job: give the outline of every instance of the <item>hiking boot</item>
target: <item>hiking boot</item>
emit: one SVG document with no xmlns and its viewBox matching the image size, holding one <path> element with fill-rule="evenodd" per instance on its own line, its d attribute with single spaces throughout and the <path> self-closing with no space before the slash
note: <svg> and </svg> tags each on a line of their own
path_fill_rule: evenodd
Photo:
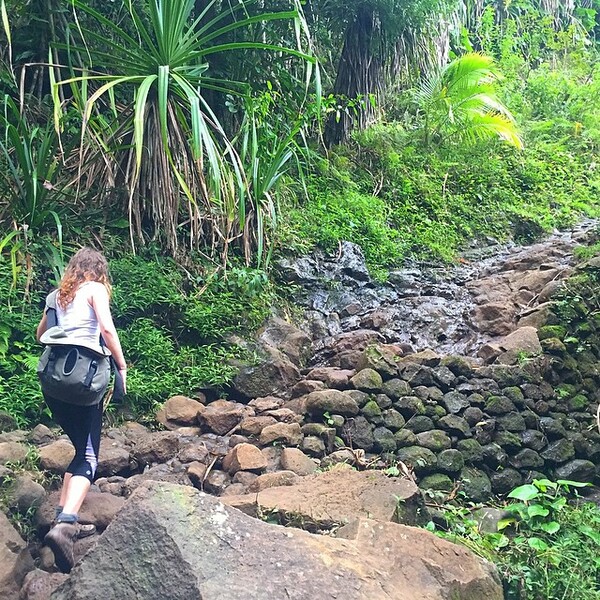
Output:
<svg viewBox="0 0 600 600">
<path fill-rule="evenodd" d="M 77 536 L 76 534 L 77 539 L 81 539 L 92 535 L 96 533 L 96 526 L 93 524 L 79 524 L 78 527 Z"/>
<path fill-rule="evenodd" d="M 97 531 L 96 525 L 92 524 L 82 524 L 76 523 L 77 529 L 76 539 L 82 539 L 94 535 Z M 59 522 L 55 520 L 52 521 L 50 526 L 51 528 L 55 527 Z"/>
<path fill-rule="evenodd" d="M 79 526 L 74 523 L 59 522 L 47 533 L 44 539 L 45 544 L 51 549 L 54 555 L 56 567 L 63 573 L 69 573 L 74 565 L 74 541 L 78 534 Z"/>
</svg>

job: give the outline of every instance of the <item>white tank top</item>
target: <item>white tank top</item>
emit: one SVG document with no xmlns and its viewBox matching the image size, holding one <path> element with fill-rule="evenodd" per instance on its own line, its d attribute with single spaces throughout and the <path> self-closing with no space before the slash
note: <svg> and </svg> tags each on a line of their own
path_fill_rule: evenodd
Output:
<svg viewBox="0 0 600 600">
<path fill-rule="evenodd" d="M 100 327 L 93 307 L 89 304 L 88 300 L 91 290 L 88 286 L 100 286 L 105 287 L 99 282 L 90 281 L 82 284 L 75 293 L 74 300 L 63 309 L 57 301 L 56 308 L 58 325 L 61 326 L 73 344 L 90 348 L 102 354 L 110 354 L 107 350 L 100 345 Z"/>
</svg>

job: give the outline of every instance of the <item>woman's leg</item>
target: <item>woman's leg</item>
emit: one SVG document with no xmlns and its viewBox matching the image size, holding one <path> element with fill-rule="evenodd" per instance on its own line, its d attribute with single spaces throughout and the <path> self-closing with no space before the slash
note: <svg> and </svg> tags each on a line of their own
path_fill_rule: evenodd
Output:
<svg viewBox="0 0 600 600">
<path fill-rule="evenodd" d="M 52 549 L 57 567 L 64 573 L 69 573 L 74 563 L 74 541 L 80 531 L 77 522 L 79 510 L 94 478 L 97 468 L 103 408 L 102 404 L 86 407 L 72 405 L 50 398 L 45 399 L 52 412 L 53 418 L 63 429 L 70 439 L 75 449 L 75 456 L 65 473 L 61 495 L 61 511 L 56 520 L 56 524 L 45 537 L 45 543 Z"/>
<path fill-rule="evenodd" d="M 48 397 L 46 400 L 52 412 L 53 418 L 63 429 L 73 444 L 75 451 L 75 456 L 68 467 L 64 477 L 60 503 L 62 510 L 62 515 L 76 516 L 95 476 L 97 467 L 102 421 L 102 403 L 92 406 L 83 406 L 73 405 Z"/>
</svg>

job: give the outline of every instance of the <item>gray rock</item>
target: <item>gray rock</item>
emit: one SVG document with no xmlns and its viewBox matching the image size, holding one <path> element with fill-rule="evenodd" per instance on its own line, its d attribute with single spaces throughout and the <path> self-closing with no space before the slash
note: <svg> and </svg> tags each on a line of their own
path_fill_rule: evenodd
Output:
<svg viewBox="0 0 600 600">
<path fill-rule="evenodd" d="M 373 432 L 375 450 L 382 453 L 389 452 L 393 452 L 396 450 L 397 444 L 396 440 L 392 431 L 384 427 L 376 427 Z"/>
<path fill-rule="evenodd" d="M 362 520 L 342 529 L 339 539 L 270 525 L 223 506 L 217 501 L 192 489 L 179 489 L 161 485 L 139 491 L 111 528 L 54 594 L 54 600 L 126 600 L 136 598 L 148 600 L 232 600 L 242 598 L 250 600 L 269 600 L 283 598 L 325 600 L 334 597 L 361 600 L 379 598 L 423 600 L 449 594 L 464 600 L 502 600 L 502 588 L 492 568 L 474 557 L 467 549 L 437 538 L 425 531 L 391 523 L 377 525 L 369 520 Z"/>
<path fill-rule="evenodd" d="M 543 433 L 550 439 L 555 439 L 562 438 L 566 436 L 566 431 L 562 424 L 558 420 L 551 417 L 542 417 L 540 420 L 540 426 Z"/>
<path fill-rule="evenodd" d="M 564 464 L 556 468 L 555 473 L 554 472 L 556 479 L 562 479 L 581 482 L 590 483 L 594 482 L 595 478 L 595 466 L 593 462 L 587 460 L 575 459 Z"/>
<path fill-rule="evenodd" d="M 483 449 L 480 443 L 474 439 L 466 439 L 457 441 L 457 448 L 464 457 L 465 463 L 470 464 L 477 464 L 483 461 Z"/>
<path fill-rule="evenodd" d="M 301 378 L 298 368 L 283 352 L 269 346 L 264 346 L 261 350 L 264 357 L 258 364 L 242 365 L 233 383 L 234 390 L 249 398 L 264 397 L 284 393 L 292 388 Z"/>
<path fill-rule="evenodd" d="M 478 469 L 471 467 L 465 467 L 460 474 L 461 489 L 465 493 L 466 497 L 475 502 L 482 502 L 488 500 L 491 495 L 491 483 L 489 478 L 486 473 Z"/>
<path fill-rule="evenodd" d="M 382 413 L 381 409 L 378 404 L 373 400 L 369 400 L 362 408 L 360 412 L 368 421 L 377 425 L 381 424 L 383 421 Z"/>
<path fill-rule="evenodd" d="M 551 443 L 545 450 L 540 453 L 543 459 L 551 463 L 558 464 L 564 463 L 574 458 L 575 452 L 574 447 L 572 442 L 566 439 L 560 439 Z"/>
<path fill-rule="evenodd" d="M 427 448 L 437 453 L 442 451 L 451 447 L 451 441 L 446 432 L 439 430 L 430 430 L 432 431 L 427 431 L 417 434 L 417 445 Z"/>
<path fill-rule="evenodd" d="M 326 453 L 326 449 L 325 442 L 321 438 L 314 436 L 305 436 L 303 440 L 301 445 L 302 451 L 311 456 L 317 458 L 323 457 Z"/>
<path fill-rule="evenodd" d="M 497 494 L 506 494 L 523 483 L 523 479 L 521 475 L 517 470 L 510 468 L 506 468 L 495 472 L 490 475 L 490 478 L 493 492 Z"/>
<path fill-rule="evenodd" d="M 374 445 L 373 426 L 362 416 L 358 416 L 348 420 L 344 426 L 341 435 L 342 439 L 349 447 L 356 448 L 361 448 L 367 451 L 372 450 Z"/>
<path fill-rule="evenodd" d="M 409 419 L 406 423 L 405 428 L 410 430 L 417 434 L 429 431 L 435 428 L 435 425 L 433 421 L 430 417 L 423 415 L 416 415 Z"/>
<path fill-rule="evenodd" d="M 450 433 L 450 435 L 455 435 L 461 437 L 470 437 L 471 433 L 469 423 L 463 418 L 453 414 L 451 415 L 446 415 L 439 419 L 438 423 L 438 427 Z"/>
<path fill-rule="evenodd" d="M 175 457 L 179 449 L 180 437 L 176 433 L 167 431 L 168 432 L 157 432 L 149 433 L 139 438 L 132 451 L 133 457 L 140 466 L 150 465 L 158 463 L 164 463 L 174 457 Z"/>
<path fill-rule="evenodd" d="M 400 412 L 405 419 L 408 419 L 414 415 L 421 415 L 425 414 L 425 406 L 422 400 L 415 396 L 404 396 L 395 401 L 393 406 Z"/>
<path fill-rule="evenodd" d="M 33 560 L 26 549 L 26 544 L 21 538 L 4 513 L 0 511 L 0 600 L 12 600 L 18 597 L 19 588 L 26 573 L 34 568 Z"/>
<path fill-rule="evenodd" d="M 11 462 L 24 462 L 27 458 L 29 452 L 29 448 L 26 444 L 19 442 L 5 441 L 0 443 L 0 464 L 5 464 Z"/>
<path fill-rule="evenodd" d="M 397 410 L 392 408 L 383 411 L 382 415 L 383 419 L 383 424 L 389 429 L 393 431 L 397 431 L 404 426 L 406 422 L 403 416 Z"/>
<path fill-rule="evenodd" d="M 462 453 L 457 449 L 446 449 L 439 453 L 437 458 L 438 464 L 438 469 L 443 472 L 453 474 L 462 470 L 465 465 L 465 459 Z"/>
<path fill-rule="evenodd" d="M 350 382 L 355 389 L 367 392 L 377 392 L 382 390 L 383 380 L 379 373 L 373 369 L 369 368 L 365 368 L 360 371 L 350 379 Z"/>
<path fill-rule="evenodd" d="M 353 416 L 358 414 L 359 408 L 356 402 L 349 393 L 339 391 L 339 390 L 330 389 L 328 390 L 318 391 L 310 393 L 306 400 L 306 409 L 309 414 L 314 415 L 322 415 L 327 412 L 334 414 L 339 414 L 345 416 Z"/>
<path fill-rule="evenodd" d="M 414 469 L 417 474 L 422 474 L 434 471 L 437 465 L 437 456 L 430 450 L 428 448 L 415 446 L 414 446 L 400 448 L 397 452 L 397 457 L 398 459 Z"/>
<path fill-rule="evenodd" d="M 456 380 L 456 377 L 452 371 L 448 368 L 444 366 L 440 366 L 433 370 L 433 375 L 436 382 L 440 387 L 442 391 L 446 391 L 450 389 L 454 384 Z"/>
<path fill-rule="evenodd" d="M 445 394 L 442 399 L 442 403 L 443 405 L 449 413 L 456 414 L 470 406 L 470 402 L 465 395 L 457 391 L 452 391 Z"/>
<path fill-rule="evenodd" d="M 411 395 L 411 388 L 409 384 L 405 381 L 400 379 L 391 379 L 383 383 L 382 392 L 393 399 L 398 399 L 402 397 Z"/>
<path fill-rule="evenodd" d="M 539 431 L 535 430 L 526 430 L 520 433 L 520 437 L 523 445 L 534 450 L 538 451 L 545 447 L 547 442 L 545 437 L 543 433 Z"/>
<path fill-rule="evenodd" d="M 419 483 L 419 487 L 424 490 L 432 490 L 445 492 L 449 492 L 452 490 L 454 483 L 447 475 L 440 473 L 436 473 L 424 476 Z"/>
<path fill-rule="evenodd" d="M 17 508 L 19 511 L 24 512 L 31 508 L 37 508 L 43 501 L 46 495 L 44 487 L 32 479 L 30 475 L 24 473 L 17 476 L 13 484 L 10 488 L 8 495 L 8 502 L 10 507 Z"/>
<path fill-rule="evenodd" d="M 264 427 L 261 432 L 259 439 L 259 443 L 264 446 L 277 442 L 282 442 L 289 446 L 297 446 L 301 444 L 303 437 L 300 425 L 297 423 L 275 423 L 275 424 Z"/>
<path fill-rule="evenodd" d="M 494 395 L 489 397 L 486 401 L 484 411 L 491 415 L 500 415 L 508 413 L 517 410 L 514 404 L 509 398 L 502 396 L 498 396 Z"/>
<path fill-rule="evenodd" d="M 30 434 L 29 439 L 32 443 L 36 445 L 40 445 L 48 443 L 54 440 L 55 434 L 50 428 L 42 424 L 37 424 L 33 429 Z"/>
<path fill-rule="evenodd" d="M 484 463 L 493 469 L 503 466 L 508 462 L 508 456 L 501 446 L 495 443 L 491 443 L 482 447 L 483 457 Z"/>
<path fill-rule="evenodd" d="M 405 429 L 401 429 L 394 434 L 398 448 L 402 448 L 416 445 L 417 441 L 416 434 L 409 429 L 403 428 Z"/>
<path fill-rule="evenodd" d="M 519 469 L 541 469 L 544 465 L 544 459 L 534 450 L 530 448 L 525 448 L 519 452 L 510 459 L 510 464 Z"/>
<path fill-rule="evenodd" d="M 496 420 L 500 429 L 512 432 L 519 432 L 524 431 L 527 429 L 525 421 L 523 417 L 520 413 L 514 411 L 507 414 L 498 416 Z"/>
<path fill-rule="evenodd" d="M 381 394 L 376 394 L 374 399 L 378 406 L 383 410 L 389 409 L 392 405 L 393 403 L 391 398 L 384 394 L 380 393 Z"/>
<path fill-rule="evenodd" d="M 470 426 L 474 426 L 484 418 L 484 412 L 479 408 L 474 406 L 470 406 L 464 410 L 462 416 L 467 422 Z"/>
</svg>

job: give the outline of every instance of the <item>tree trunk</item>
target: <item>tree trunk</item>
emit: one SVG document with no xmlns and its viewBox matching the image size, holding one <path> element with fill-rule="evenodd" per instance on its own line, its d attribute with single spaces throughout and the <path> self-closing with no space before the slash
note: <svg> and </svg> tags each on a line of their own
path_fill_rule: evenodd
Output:
<svg viewBox="0 0 600 600">
<path fill-rule="evenodd" d="M 372 7 L 362 6 L 358 10 L 355 19 L 349 26 L 346 32 L 334 87 L 334 94 L 339 97 L 342 106 L 349 101 L 351 105 L 331 114 L 326 124 L 325 133 L 325 141 L 328 147 L 345 142 L 354 128 L 363 129 L 374 120 L 375 112 L 372 99 L 378 100 L 382 87 L 381 30 L 379 20 Z"/>
</svg>

